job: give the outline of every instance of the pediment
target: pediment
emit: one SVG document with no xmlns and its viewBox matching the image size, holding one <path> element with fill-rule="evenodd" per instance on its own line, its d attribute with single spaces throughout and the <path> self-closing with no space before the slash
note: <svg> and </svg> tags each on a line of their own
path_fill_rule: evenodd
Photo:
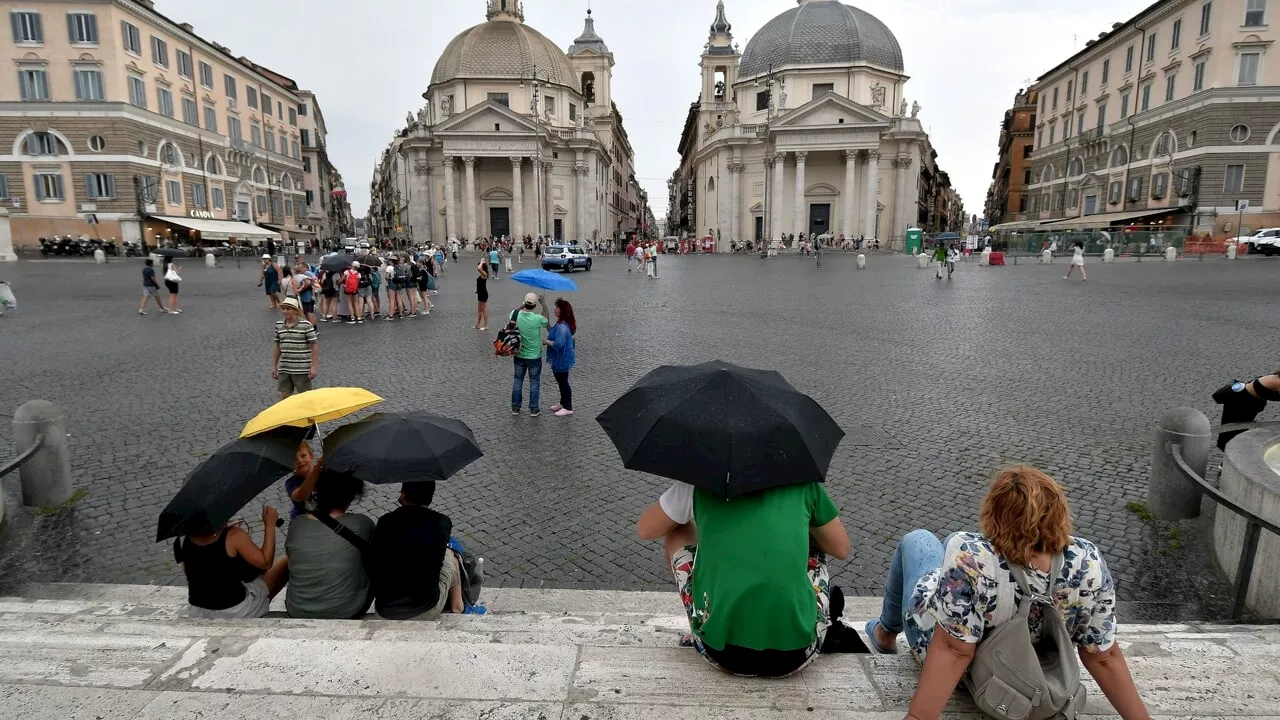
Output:
<svg viewBox="0 0 1280 720">
<path fill-rule="evenodd" d="M 1087 173 L 1078 181 L 1077 186 L 1081 187 L 1098 186 L 1106 184 L 1106 180 L 1093 173 Z"/>
<path fill-rule="evenodd" d="M 808 187 L 805 192 L 805 197 L 835 197 L 840 195 L 839 190 L 830 184 L 822 183 L 818 183 Z"/>
<path fill-rule="evenodd" d="M 498 187 L 500 188 L 493 188 L 482 194 L 482 199 L 487 200 L 507 200 L 512 199 L 513 196 L 511 191 L 505 188 Z"/>
<path fill-rule="evenodd" d="M 761 202 L 757 202 L 750 207 L 748 211 L 750 213 L 763 213 L 763 206 Z"/>
<path fill-rule="evenodd" d="M 873 125 L 881 125 L 887 128 L 891 123 L 890 119 L 872 109 L 835 94 L 828 93 L 792 111 L 783 117 L 772 128 L 776 130 L 846 125 L 860 126 Z"/>
<path fill-rule="evenodd" d="M 567 210 L 562 206 L 558 204 L 555 204 L 553 214 L 558 215 L 567 215 Z"/>
<path fill-rule="evenodd" d="M 500 132 L 537 133 L 537 127 L 528 119 L 516 113 L 509 108 L 492 100 L 488 100 L 446 120 L 435 127 L 436 133 L 493 133 L 496 124 Z"/>
</svg>

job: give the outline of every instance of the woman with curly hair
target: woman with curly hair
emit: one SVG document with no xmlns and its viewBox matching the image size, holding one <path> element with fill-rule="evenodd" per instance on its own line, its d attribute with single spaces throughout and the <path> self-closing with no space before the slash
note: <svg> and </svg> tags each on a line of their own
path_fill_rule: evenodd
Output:
<svg viewBox="0 0 1280 720">
<path fill-rule="evenodd" d="M 553 305 L 556 323 L 548 332 L 548 336 L 544 343 L 548 348 L 546 355 L 560 390 L 560 403 L 551 407 L 554 414 L 560 417 L 573 415 L 572 390 L 569 384 L 569 373 L 576 361 L 576 354 L 574 338 L 576 331 L 576 321 L 571 304 L 563 298 L 558 298 Z"/>
<path fill-rule="evenodd" d="M 978 643 L 996 628 L 1013 620 L 1025 593 L 1010 567 L 1020 567 L 1032 596 L 1051 598 L 1085 667 L 1123 720 L 1149 719 L 1116 638 L 1114 582 L 1096 545 L 1072 535 L 1071 513 L 1063 490 L 1049 475 L 1028 466 L 1015 466 L 998 473 L 982 505 L 978 532 L 957 532 L 942 542 L 930 531 L 916 530 L 904 536 L 891 561 L 880 617 L 865 626 L 873 646 L 882 653 L 895 653 L 897 634 L 903 634 L 912 653 L 923 665 L 920 681 L 909 707 L 908 720 L 936 720 L 977 652 Z M 1040 640 L 1044 609 L 1037 605 L 1028 616 L 1032 641 Z"/>
</svg>

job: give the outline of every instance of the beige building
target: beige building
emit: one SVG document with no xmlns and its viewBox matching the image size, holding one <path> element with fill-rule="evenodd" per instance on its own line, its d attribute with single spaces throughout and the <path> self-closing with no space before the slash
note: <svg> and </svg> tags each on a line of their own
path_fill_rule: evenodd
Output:
<svg viewBox="0 0 1280 720">
<path fill-rule="evenodd" d="M 1232 233 L 1280 223 L 1280 57 L 1273 48 L 1277 8 L 1265 0 L 1161 0 L 1088 42 L 1085 48 L 1042 76 L 1031 89 L 1039 98 L 1026 211 L 1003 229 L 1032 230 L 1073 227 L 1102 229 L 1127 225 L 1161 224 L 1197 232 Z M 1248 201 L 1241 223 L 1236 202 Z"/>
<path fill-rule="evenodd" d="M 41 237 L 75 235 L 132 240 L 217 243 L 228 240 L 313 239 L 319 227 L 307 201 L 300 110 L 315 103 L 292 80 L 235 55 L 228 48 L 198 36 L 190 25 L 168 19 L 148 0 L 43 0 L 23 3 L 0 2 L 11 23 L 4 50 L 14 63 L 8 73 L 0 73 L 0 146 L 11 150 L 0 157 L 0 201 L 10 210 L 15 245 L 32 245 Z"/>
<path fill-rule="evenodd" d="M 383 239 L 441 243 L 456 238 L 546 236 L 560 241 L 609 239 L 635 222 L 636 214 L 622 208 L 628 180 L 634 176 L 634 156 L 611 96 L 613 55 L 595 30 L 589 13 L 581 36 L 565 51 L 524 22 L 523 5 L 515 0 L 488 0 L 485 22 L 463 31 L 447 45 L 433 70 L 425 95 L 426 104 L 416 115 L 411 115 L 383 156 L 373 178 L 370 218 Z"/>
</svg>

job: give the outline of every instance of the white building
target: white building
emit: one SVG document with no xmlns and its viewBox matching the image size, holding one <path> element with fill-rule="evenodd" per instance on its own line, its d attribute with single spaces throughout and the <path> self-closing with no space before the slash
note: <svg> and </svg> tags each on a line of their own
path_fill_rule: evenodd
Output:
<svg viewBox="0 0 1280 720">
<path fill-rule="evenodd" d="M 895 241 L 917 222 L 921 160 L 928 141 L 918 117 L 918 104 L 908 108 L 903 92 L 907 77 L 898 40 L 882 22 L 864 11 L 833 0 L 804 0 L 764 25 L 739 54 L 721 0 L 701 59 L 702 89 L 681 145 L 682 161 L 676 180 L 681 188 L 691 188 L 697 227 L 684 229 L 717 238 L 717 250 L 728 253 L 731 241 L 829 233 L 847 238 L 861 237 Z"/>
</svg>

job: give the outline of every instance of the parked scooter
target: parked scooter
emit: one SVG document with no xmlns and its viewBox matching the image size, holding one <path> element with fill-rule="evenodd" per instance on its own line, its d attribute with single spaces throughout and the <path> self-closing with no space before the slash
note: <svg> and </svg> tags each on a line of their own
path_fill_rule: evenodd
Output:
<svg viewBox="0 0 1280 720">
<path fill-rule="evenodd" d="M 138 241 L 124 241 L 124 251 L 126 257 L 140 257 L 143 255 L 141 246 Z"/>
<path fill-rule="evenodd" d="M 41 254 L 47 256 L 55 253 L 56 251 L 55 243 L 46 237 L 40 237 L 39 241 L 41 248 Z"/>
</svg>

